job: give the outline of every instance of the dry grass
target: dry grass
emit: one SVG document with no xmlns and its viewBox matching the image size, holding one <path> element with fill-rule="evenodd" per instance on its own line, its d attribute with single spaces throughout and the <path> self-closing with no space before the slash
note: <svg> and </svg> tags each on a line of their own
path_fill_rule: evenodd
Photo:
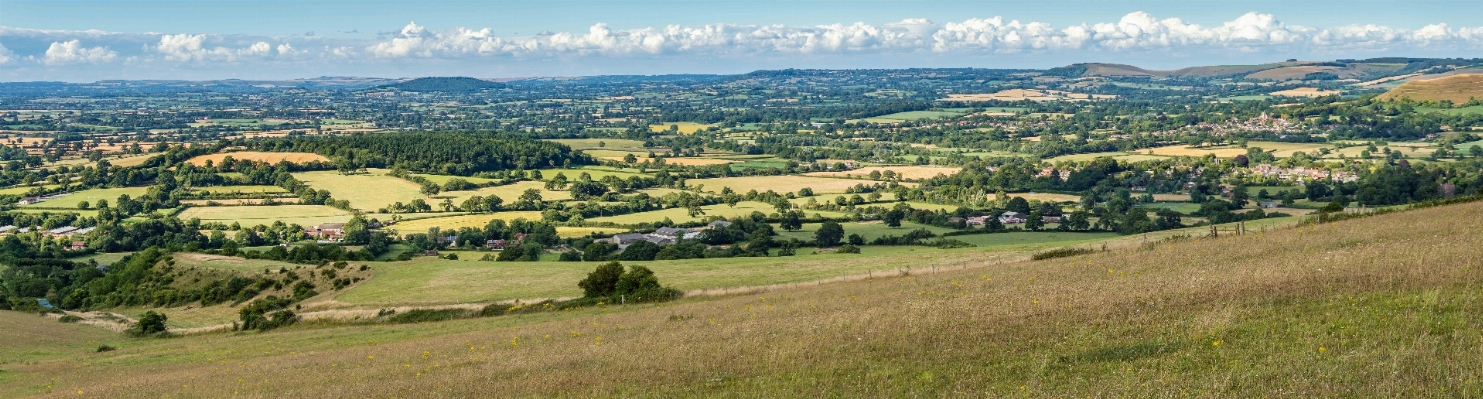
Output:
<svg viewBox="0 0 1483 399">
<path fill-rule="evenodd" d="M 1434 101 L 1449 100 L 1456 104 L 1463 104 L 1475 97 L 1483 98 L 1483 74 L 1462 74 L 1427 80 L 1414 79 L 1406 82 L 1377 97 L 1383 100 L 1405 98 L 1409 98 L 1416 101 Z"/>
<path fill-rule="evenodd" d="M 592 308 L 576 311 L 403 326 L 301 326 L 267 334 L 217 335 L 162 341 L 137 341 L 105 355 L 60 353 L 6 368 L 13 374 L 0 395 L 170 396 L 319 397 L 485 396 L 494 391 L 505 397 L 923 397 L 927 396 L 1144 397 L 1468 397 L 1483 394 L 1483 337 L 1479 333 L 1483 304 L 1474 282 L 1483 279 L 1476 260 L 1483 256 L 1483 204 L 1467 204 L 1238 237 L 1159 244 L 1147 249 L 993 266 L 982 269 L 860 281 L 658 305 Z"/>
<path fill-rule="evenodd" d="M 872 172 L 878 171 L 882 173 L 888 170 L 905 179 L 912 180 L 919 180 L 932 178 L 939 175 L 950 176 L 959 173 L 962 168 L 923 166 L 872 166 L 847 171 L 827 172 L 817 172 L 807 173 L 808 176 L 865 178 Z"/>
<path fill-rule="evenodd" d="M 177 215 L 182 221 L 198 217 L 203 222 L 218 222 L 230 225 L 235 222 L 240 223 L 244 228 L 259 225 L 272 225 L 274 221 L 282 221 L 288 224 L 298 224 L 302 226 L 309 226 L 332 222 L 347 222 L 353 215 L 349 212 L 322 205 L 277 205 L 273 206 L 232 206 L 210 207 L 191 207 Z"/>
<path fill-rule="evenodd" d="M 1343 94 L 1338 91 L 1328 90 L 1324 90 L 1316 88 L 1306 87 L 1301 88 L 1297 88 L 1272 92 L 1271 95 L 1278 96 L 1301 97 L 1318 97 Z"/>
<path fill-rule="evenodd" d="M 225 157 L 230 156 L 237 160 L 247 160 L 272 163 L 275 164 L 281 161 L 287 161 L 291 163 L 306 163 L 314 161 L 327 162 L 330 160 L 320 155 L 311 153 L 271 152 L 239 151 L 235 152 L 212 154 L 195 157 L 188 160 L 191 164 L 199 166 L 204 166 L 206 161 L 209 160 L 218 165 Z"/>
</svg>

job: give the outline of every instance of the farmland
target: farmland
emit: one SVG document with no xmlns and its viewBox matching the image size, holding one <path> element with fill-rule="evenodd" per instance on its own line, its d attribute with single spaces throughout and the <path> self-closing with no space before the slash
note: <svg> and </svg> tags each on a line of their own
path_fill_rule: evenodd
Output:
<svg viewBox="0 0 1483 399">
<path fill-rule="evenodd" d="M 286 161 L 292 163 L 304 163 L 317 161 L 326 163 L 329 159 L 317 154 L 307 153 L 287 153 L 241 151 L 239 152 L 221 153 L 201 156 L 190 159 L 188 162 L 194 165 L 201 166 L 205 165 L 208 160 L 214 163 L 219 163 L 227 157 L 231 157 L 237 160 L 245 160 L 275 163 Z"/>
<path fill-rule="evenodd" d="M 538 220 L 542 217 L 539 212 L 529 211 L 511 211 L 486 214 L 479 214 L 417 219 L 400 222 L 394 225 L 395 230 L 404 234 L 425 233 L 432 227 L 436 227 L 446 230 L 454 230 L 467 227 L 482 228 L 489 222 L 496 219 L 509 221 L 517 219 Z"/>
<path fill-rule="evenodd" d="M 903 179 L 910 180 L 918 180 L 931 178 L 940 175 L 946 176 L 955 174 L 961 170 L 955 168 L 920 166 L 869 166 L 847 171 L 825 172 L 813 172 L 805 175 L 809 176 L 865 178 L 873 172 L 884 172 L 888 170 Z"/>
<path fill-rule="evenodd" d="M 386 207 L 398 202 L 406 203 L 418 198 L 423 198 L 418 185 L 407 180 L 385 175 L 383 170 L 374 170 L 364 174 L 346 175 L 333 171 L 319 171 L 298 173 L 294 176 L 314 188 L 329 191 L 334 198 L 349 201 L 352 207 L 365 210 L 374 210 Z"/>
<path fill-rule="evenodd" d="M 816 193 L 841 193 L 846 189 L 863 183 L 857 180 L 802 176 L 759 176 L 757 177 L 744 177 L 717 179 L 702 179 L 692 180 L 689 184 L 693 186 L 703 187 L 706 191 L 718 192 L 725 188 L 731 188 L 734 192 L 744 193 L 751 190 L 764 191 L 771 190 L 779 193 L 796 192 L 804 188 L 810 188 Z"/>
<path fill-rule="evenodd" d="M 276 221 L 303 226 L 308 226 L 333 222 L 344 222 L 351 218 L 352 213 L 321 205 L 277 205 L 273 206 L 232 206 L 210 207 L 191 207 L 177 215 L 181 220 L 198 219 L 204 222 L 218 222 L 228 224 L 238 223 L 243 226 L 270 225 Z"/>
</svg>

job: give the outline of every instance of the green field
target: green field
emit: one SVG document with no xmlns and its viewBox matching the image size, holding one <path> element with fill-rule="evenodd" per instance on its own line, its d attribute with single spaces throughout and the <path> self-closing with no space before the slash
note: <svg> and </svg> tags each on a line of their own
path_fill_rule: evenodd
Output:
<svg viewBox="0 0 1483 399">
<path fill-rule="evenodd" d="M 924 228 L 938 235 L 955 230 L 951 229 L 925 225 L 909 222 L 903 222 L 900 228 L 892 228 L 887 226 L 882 222 L 875 221 L 871 222 L 847 222 L 841 224 L 847 237 L 852 234 L 859 234 L 868 241 L 883 236 L 890 235 L 901 236 L 914 230 Z M 821 225 L 817 223 L 805 223 L 799 231 L 786 231 L 774 225 L 775 230 L 780 236 L 796 238 L 800 240 L 812 240 L 815 233 Z"/>
<path fill-rule="evenodd" d="M 1154 202 L 1152 203 L 1143 203 L 1138 205 L 1138 207 L 1152 209 L 1168 209 L 1185 214 L 1189 214 L 1198 211 L 1201 205 L 1187 202 Z"/>
<path fill-rule="evenodd" d="M 907 111 L 867 118 L 864 120 L 874 123 L 890 123 L 906 121 L 914 121 L 926 119 L 934 119 L 946 117 L 956 117 L 964 115 L 967 112 L 951 111 Z"/>
<path fill-rule="evenodd" d="M 554 178 L 559 174 L 564 174 L 569 181 L 576 181 L 582 173 L 588 173 L 593 180 L 601 180 L 607 176 L 613 176 L 624 179 L 627 179 L 634 176 L 648 176 L 650 175 L 638 173 L 636 170 L 622 170 L 600 167 L 584 167 L 576 169 L 566 169 L 562 168 L 554 169 L 540 169 L 543 180 L 549 180 Z"/>
<path fill-rule="evenodd" d="M 571 199 L 570 192 L 548 190 L 544 189 L 545 184 L 538 181 L 522 181 L 505 185 L 486 187 L 469 191 L 456 191 L 440 193 L 438 197 L 447 197 L 452 198 L 455 205 L 461 204 L 465 200 L 473 196 L 488 196 L 493 195 L 501 198 L 506 206 L 511 206 L 527 189 L 535 189 L 540 190 L 543 201 L 562 201 Z M 442 199 L 429 199 L 429 204 L 435 207 Z"/>
<path fill-rule="evenodd" d="M 776 208 L 766 203 L 751 201 L 741 201 L 734 207 L 723 204 L 711 205 L 702 207 L 706 214 L 695 217 L 689 216 L 686 208 L 675 208 L 622 215 L 587 219 L 591 223 L 612 223 L 622 225 L 635 225 L 640 223 L 661 221 L 667 218 L 676 223 L 682 223 L 702 220 L 708 217 L 716 217 L 731 218 L 747 216 L 754 212 L 761 212 L 766 215 L 778 212 Z M 818 213 L 839 217 L 839 213 L 823 211 Z M 806 211 L 811 216 L 816 211 Z"/>
<path fill-rule="evenodd" d="M 287 191 L 281 187 L 264 185 L 245 185 L 243 186 L 220 186 L 200 187 L 196 191 L 207 192 L 214 194 L 241 193 L 243 194 L 256 193 L 286 193 Z"/>
<path fill-rule="evenodd" d="M 445 231 L 468 227 L 481 229 L 492 220 L 499 219 L 508 221 L 518 219 L 524 219 L 532 221 L 541 220 L 541 213 L 537 211 L 511 211 L 480 214 L 474 214 L 420 219 L 401 221 L 387 228 L 401 235 L 419 233 L 426 233 L 431 227 L 437 227 Z"/>
<path fill-rule="evenodd" d="M 724 187 L 729 187 L 738 194 L 743 194 L 753 190 L 760 192 L 771 190 L 780 194 L 791 192 L 795 193 L 804 188 L 811 188 L 813 192 L 820 194 L 827 193 L 842 193 L 848 188 L 865 183 L 874 183 L 872 182 L 848 179 L 791 175 L 782 176 L 753 176 L 699 179 L 687 180 L 688 187 L 703 187 L 704 191 L 715 192 L 721 192 Z M 914 185 L 914 183 L 901 183 L 905 185 Z"/>
<path fill-rule="evenodd" d="M 1449 115 L 1470 115 L 1483 114 L 1483 105 L 1475 105 L 1475 106 L 1451 108 L 1419 107 L 1415 107 L 1417 112 L 1437 112 Z"/>
<path fill-rule="evenodd" d="M 23 195 L 38 187 L 43 187 L 48 190 L 54 189 L 61 186 L 59 185 L 50 185 L 39 186 L 17 186 L 0 189 L 0 195 Z"/>
<path fill-rule="evenodd" d="M 349 212 L 322 205 L 277 205 L 275 206 L 231 206 L 209 207 L 191 207 L 177 215 L 180 220 L 199 218 L 202 222 L 239 223 L 244 227 L 260 225 L 271 225 L 275 221 L 282 221 L 287 224 L 297 224 L 301 226 L 309 226 L 333 222 L 347 222 L 353 215 Z"/>
<path fill-rule="evenodd" d="M 461 179 L 474 184 L 483 184 L 495 181 L 494 179 L 466 176 L 439 175 L 433 174 L 415 174 L 414 175 L 427 179 L 427 180 L 440 185 L 445 184 L 450 180 L 455 179 Z"/>
<path fill-rule="evenodd" d="M 146 187 L 127 187 L 120 188 L 91 189 L 72 193 L 62 197 L 34 204 L 25 205 L 21 207 L 32 208 L 77 209 L 80 202 L 86 202 L 95 207 L 98 200 L 106 200 L 111 206 L 117 203 L 118 198 L 122 195 L 127 195 L 134 199 L 148 191 Z"/>
<path fill-rule="evenodd" d="M 293 173 L 296 178 L 314 188 L 330 191 L 332 198 L 349 201 L 352 207 L 365 211 L 372 211 L 389 206 L 396 202 L 409 203 L 412 199 L 425 198 L 420 191 L 420 186 L 407 180 L 385 175 L 386 171 L 378 169 L 371 169 L 368 174 L 343 175 L 335 171 L 318 171 Z"/>
</svg>

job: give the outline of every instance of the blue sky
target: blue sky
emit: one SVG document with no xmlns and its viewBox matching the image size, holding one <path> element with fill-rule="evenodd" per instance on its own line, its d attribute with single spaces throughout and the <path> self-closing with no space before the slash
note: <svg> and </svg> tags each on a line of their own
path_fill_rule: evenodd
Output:
<svg viewBox="0 0 1483 399">
<path fill-rule="evenodd" d="M 1290 58 L 1321 59 L 1396 56 L 1483 57 L 1483 2 L 1471 1 L 612 1 L 34 1 L 0 0 L 0 81 L 196 78 L 282 79 L 334 75 L 399 77 L 441 75 L 500 77 L 612 74 L 737 73 L 758 69 L 948 67 L 1043 68 L 1078 62 L 1123 62 L 1156 69 L 1209 64 L 1258 63 Z"/>
</svg>

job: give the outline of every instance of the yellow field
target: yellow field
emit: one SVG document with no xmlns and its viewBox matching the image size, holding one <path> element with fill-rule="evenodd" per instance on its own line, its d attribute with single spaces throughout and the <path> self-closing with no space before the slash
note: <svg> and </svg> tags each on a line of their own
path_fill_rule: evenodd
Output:
<svg viewBox="0 0 1483 399">
<path fill-rule="evenodd" d="M 195 157 L 187 161 L 196 166 L 204 166 L 207 160 L 211 161 L 215 164 L 219 164 L 226 156 L 230 156 L 237 160 L 247 160 L 272 163 L 277 163 L 281 161 L 287 161 L 291 163 L 306 163 L 314 161 L 327 162 L 330 160 L 318 154 L 306 153 L 292 153 L 241 151 L 237 152 L 223 153 L 206 155 Z"/>
<path fill-rule="evenodd" d="M 482 228 L 492 220 L 499 219 L 508 221 L 522 218 L 531 221 L 539 221 L 542 217 L 539 211 L 511 211 L 509 212 L 501 212 L 418 219 L 403 221 L 387 227 L 398 234 L 409 234 L 426 233 L 431 227 L 437 227 L 443 230 L 454 230 L 465 227 Z"/>
<path fill-rule="evenodd" d="M 350 201 L 351 207 L 365 211 L 372 211 L 389 206 L 396 202 L 408 203 L 413 199 L 424 198 L 418 185 L 404 179 L 384 175 L 384 170 L 374 169 L 365 174 L 343 175 L 335 171 L 318 171 L 294 173 L 294 177 L 314 188 L 329 191 L 334 199 Z"/>
<path fill-rule="evenodd" d="M 543 182 L 535 181 L 522 181 L 506 185 L 487 187 L 469 191 L 455 191 L 440 193 L 438 197 L 451 197 L 456 206 L 474 195 L 486 197 L 492 195 L 501 198 L 506 206 L 512 204 L 528 189 L 535 189 L 540 190 L 543 201 L 562 201 L 571 199 L 570 193 L 566 191 L 559 191 L 545 190 Z M 433 202 L 441 202 L 441 199 L 430 200 L 430 204 L 437 205 Z M 568 179 L 575 180 L 576 175 L 568 174 Z"/>
<path fill-rule="evenodd" d="M 1475 97 L 1483 98 L 1483 74 L 1462 74 L 1427 80 L 1410 80 L 1381 95 L 1377 99 L 1388 100 L 1403 98 L 1409 98 L 1416 101 L 1434 101 L 1449 100 L 1456 104 L 1463 104 Z"/>
<path fill-rule="evenodd" d="M 115 159 L 107 159 L 112 166 L 129 167 L 140 165 L 157 154 L 144 154 L 142 155 L 125 156 Z"/>
<path fill-rule="evenodd" d="M 1062 194 L 1056 193 L 1007 193 L 1006 195 L 1011 198 L 1016 197 L 1021 197 L 1027 200 L 1034 200 L 1058 202 L 1075 202 L 1080 201 L 1080 197 L 1075 195 Z"/>
<path fill-rule="evenodd" d="M 346 222 L 351 218 L 352 213 L 323 205 L 280 205 L 276 206 L 232 206 L 210 207 L 190 207 L 177 216 L 183 221 L 198 217 L 203 222 L 218 222 L 229 224 L 236 222 L 245 227 L 260 225 L 271 225 L 275 221 L 282 221 L 288 224 L 296 224 L 307 226 L 333 222 Z"/>
<path fill-rule="evenodd" d="M 705 191 L 720 192 L 723 187 L 729 187 L 737 193 L 745 193 L 754 189 L 761 193 L 770 190 L 779 193 L 796 192 L 803 188 L 810 188 L 816 193 L 842 193 L 847 188 L 864 183 L 858 180 L 792 175 L 782 176 L 752 176 L 688 180 L 687 184 L 691 187 L 702 186 Z M 901 183 L 905 185 L 914 185 L 914 183 Z"/>
<path fill-rule="evenodd" d="M 807 173 L 806 176 L 865 178 L 872 172 L 878 171 L 883 173 L 888 170 L 907 180 L 917 180 L 933 178 L 939 175 L 950 176 L 959 173 L 962 168 L 924 166 L 870 166 L 847 171 L 823 172 L 817 172 Z"/>
<path fill-rule="evenodd" d="M 683 134 L 691 134 L 708 128 L 715 125 L 688 122 L 671 122 L 667 123 L 650 125 L 649 127 L 652 132 L 660 132 L 667 131 L 672 125 L 677 127 L 679 132 Z"/>
</svg>

